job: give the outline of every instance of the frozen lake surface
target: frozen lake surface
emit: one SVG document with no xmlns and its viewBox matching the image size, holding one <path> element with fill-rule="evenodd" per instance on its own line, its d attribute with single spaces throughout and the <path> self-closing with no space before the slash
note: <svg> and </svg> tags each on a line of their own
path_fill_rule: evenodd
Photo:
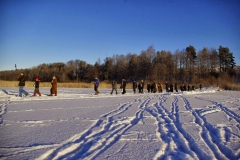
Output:
<svg viewBox="0 0 240 160">
<path fill-rule="evenodd" d="M 215 91 L 217 88 L 205 88 L 201 91 L 198 90 L 190 92 L 168 93 L 155 93 L 133 94 L 131 90 L 127 90 L 127 94 L 110 95 L 111 89 L 99 89 L 100 95 L 93 95 L 93 89 L 84 89 L 58 88 L 58 96 L 47 96 L 49 93 L 49 88 L 39 88 L 43 95 L 40 97 L 15 97 L 18 93 L 18 88 L 0 88 L 0 159 L 16 160 L 29 159 L 37 159 L 41 160 L 46 159 L 75 159 L 118 160 L 122 159 L 131 160 L 139 160 L 154 159 L 158 160 L 173 159 L 215 159 L 222 160 L 227 159 L 236 160 L 240 158 L 240 92 L 232 91 Z M 26 88 L 24 89 L 32 95 L 34 88 Z"/>
</svg>

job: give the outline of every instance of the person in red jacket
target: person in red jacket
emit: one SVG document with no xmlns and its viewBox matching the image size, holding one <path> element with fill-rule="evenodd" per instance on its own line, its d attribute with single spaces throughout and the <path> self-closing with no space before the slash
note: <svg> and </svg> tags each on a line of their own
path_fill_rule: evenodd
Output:
<svg viewBox="0 0 240 160">
<path fill-rule="evenodd" d="M 39 86 L 40 80 L 38 76 L 37 76 L 35 80 L 34 87 L 35 85 L 34 94 L 33 96 L 36 96 L 36 92 L 40 97 L 41 95 L 41 94 L 39 90 Z"/>
</svg>

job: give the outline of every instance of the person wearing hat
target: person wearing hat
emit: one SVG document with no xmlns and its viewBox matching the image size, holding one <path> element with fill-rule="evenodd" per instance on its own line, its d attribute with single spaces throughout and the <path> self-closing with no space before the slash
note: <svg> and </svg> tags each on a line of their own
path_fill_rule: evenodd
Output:
<svg viewBox="0 0 240 160">
<path fill-rule="evenodd" d="M 22 73 L 21 71 L 20 76 L 18 79 L 19 83 L 18 87 L 19 85 L 19 95 L 21 98 L 23 93 L 26 97 L 28 94 L 24 89 L 23 89 L 25 85 L 25 81 L 26 81 L 23 71 Z"/>
<path fill-rule="evenodd" d="M 41 94 L 39 90 L 39 86 L 40 80 L 38 76 L 35 78 L 34 88 L 35 87 L 34 91 L 34 95 L 32 96 L 36 96 L 37 93 L 40 97 L 41 95 Z"/>
</svg>

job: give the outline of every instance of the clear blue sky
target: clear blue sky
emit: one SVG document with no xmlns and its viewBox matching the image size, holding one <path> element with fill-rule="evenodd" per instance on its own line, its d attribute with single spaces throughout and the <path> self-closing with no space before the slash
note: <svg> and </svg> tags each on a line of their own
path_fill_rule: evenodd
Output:
<svg viewBox="0 0 240 160">
<path fill-rule="evenodd" d="M 240 65 L 240 0 L 0 0 L 0 70 L 13 70 L 16 63 L 19 68 L 29 68 L 44 63 L 65 62 L 77 59 L 83 60 L 93 65 L 99 58 L 103 61 L 106 57 L 111 57 L 115 54 L 140 53 L 151 45 L 158 51 L 165 50 L 174 52 L 178 49 L 180 50 L 185 49 L 188 45 L 193 45 L 197 51 L 205 47 L 218 49 L 221 44 L 224 47 L 228 47 L 235 57 L 235 62 Z"/>
</svg>

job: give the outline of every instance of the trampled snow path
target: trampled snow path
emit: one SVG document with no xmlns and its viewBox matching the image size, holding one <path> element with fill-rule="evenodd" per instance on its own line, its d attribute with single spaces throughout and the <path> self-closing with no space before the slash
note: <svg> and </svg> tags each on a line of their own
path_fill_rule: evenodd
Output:
<svg viewBox="0 0 240 160">
<path fill-rule="evenodd" d="M 45 88 L 40 88 L 44 96 L 38 97 L 16 97 L 18 90 L 17 88 L 0 88 L 0 102 L 1 106 L 0 115 L 0 159 L 109 159 L 202 159 L 240 159 L 240 92 L 228 91 L 215 92 L 215 88 L 206 88 L 202 91 L 198 91 L 181 93 L 156 93 L 132 94 L 132 90 L 127 90 L 127 95 L 110 95 L 110 89 L 102 89 L 100 94 L 96 96 L 92 94 L 92 89 L 58 89 L 59 93 L 57 97 L 51 97 L 47 96 L 49 89 Z M 28 88 L 27 91 L 32 94 L 33 88 Z"/>
</svg>

